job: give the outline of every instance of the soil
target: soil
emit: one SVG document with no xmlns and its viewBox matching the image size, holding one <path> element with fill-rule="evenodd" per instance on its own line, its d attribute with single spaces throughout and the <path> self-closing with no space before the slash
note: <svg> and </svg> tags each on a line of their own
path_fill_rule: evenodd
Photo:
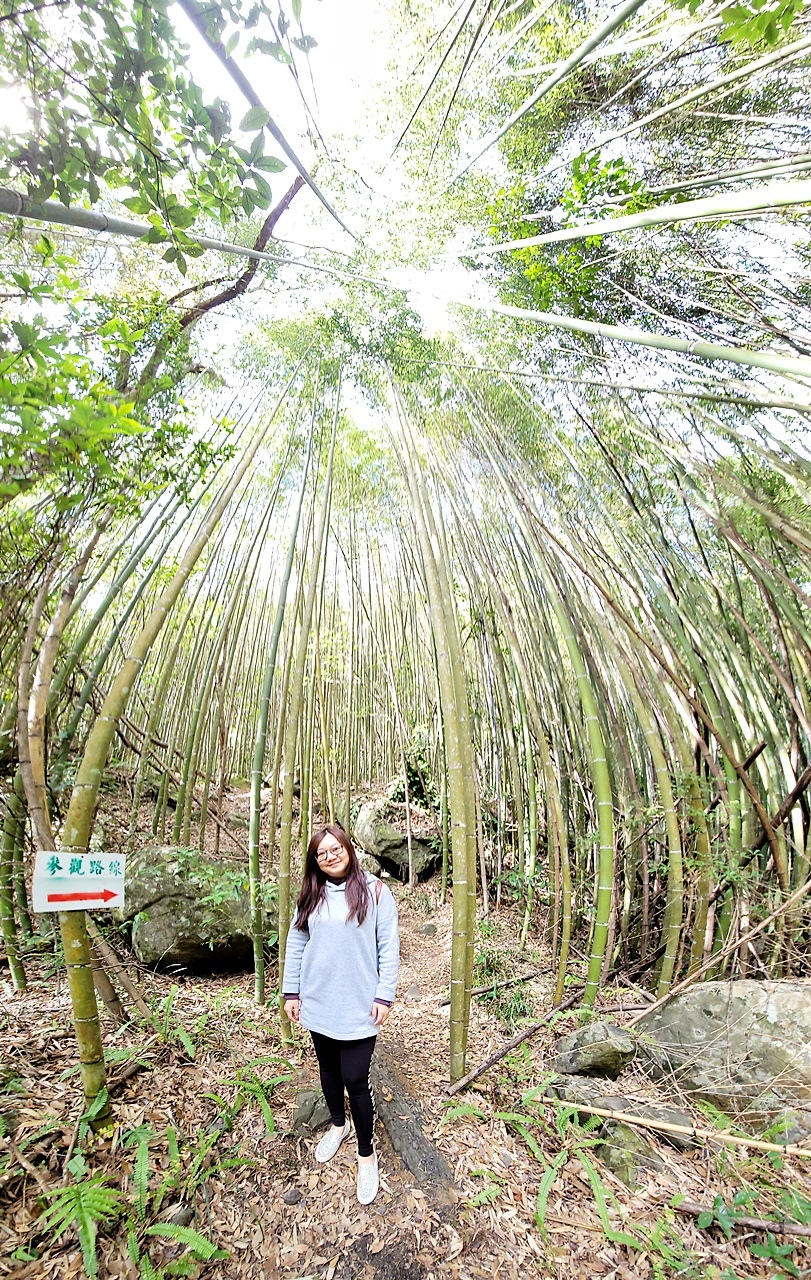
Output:
<svg viewBox="0 0 811 1280">
<path fill-rule="evenodd" d="M 192 1227 L 229 1253 L 227 1259 L 204 1262 L 197 1273 L 209 1280 L 437 1280 L 511 1280 L 525 1275 L 575 1277 L 763 1277 L 789 1273 L 750 1253 L 749 1244 L 768 1241 L 764 1233 L 701 1227 L 667 1207 L 677 1193 L 708 1206 L 748 1189 L 758 1194 L 743 1213 L 770 1216 L 789 1187 L 811 1199 L 811 1162 L 774 1162 L 750 1149 L 712 1144 L 681 1153 L 650 1138 L 664 1165 L 631 1191 L 595 1159 L 594 1135 L 566 1127 L 553 1110 L 524 1096 L 549 1076 L 555 1038 L 575 1025 L 574 1010 L 501 1061 L 458 1097 L 447 1099 L 449 1005 L 441 1003 L 448 990 L 452 927 L 450 906 L 440 904 L 436 879 L 412 892 L 392 883 L 400 910 L 402 957 L 398 999 L 382 1034 L 421 1103 L 423 1126 L 452 1169 L 460 1202 L 442 1211 L 410 1178 L 378 1125 L 381 1190 L 374 1204 L 361 1208 L 355 1199 L 355 1161 L 349 1140 L 327 1166 L 314 1164 L 311 1141 L 292 1134 L 297 1091 L 317 1082 L 313 1056 L 303 1034 L 291 1050 L 281 1050 L 277 1010 L 255 1003 L 251 973 L 173 979 L 126 964 L 158 1016 L 161 1035 L 138 1020 L 120 1029 L 105 1014 L 104 1031 L 113 1079 L 136 1057 L 144 1065 L 113 1092 L 115 1130 L 77 1141 L 81 1107 L 68 992 L 50 951 L 28 956 L 29 992 L 15 997 L 2 969 L 0 1108 L 16 1110 L 0 1159 L 0 1276 L 72 1278 L 86 1274 L 73 1229 L 54 1241 L 39 1229 L 44 1194 L 72 1181 L 65 1166 L 81 1145 L 88 1167 L 136 1202 L 135 1148 L 126 1138 L 141 1125 L 150 1127 L 150 1203 L 139 1234 L 156 1267 L 177 1259 L 185 1244 L 144 1234 L 149 1222 L 165 1221 L 184 1205 L 193 1210 Z M 519 918 L 506 903 L 481 929 L 480 961 L 510 977 L 550 965 L 541 940 L 518 960 Z M 469 1066 L 482 1061 L 514 1033 L 492 1010 L 507 1012 L 507 992 L 494 1002 L 473 1001 L 468 1050 Z M 136 1277 L 121 1220 L 98 1228 L 99 1277 Z M 610 1089 L 638 1103 L 673 1101 L 631 1066 Z M 551 1008 L 551 978 L 546 974 L 520 986 L 527 998 L 520 1019 L 534 1022 Z M 639 997 L 618 986 L 601 991 L 600 1003 L 617 1023 Z M 126 796 L 105 796 L 105 833 L 126 831 Z M 811 1264 L 806 1240 L 777 1234 L 776 1244 L 791 1244 L 798 1275 Z M 536 1201 L 545 1171 L 560 1162 L 550 1185 L 543 1230 L 536 1223 Z M 273 1120 L 271 1132 L 257 1100 L 256 1080 L 263 1083 Z M 599 1169 L 602 1213 L 587 1166 Z M 235 1117 L 229 1112 L 241 1083 L 245 1102 Z M 232 810 L 244 811 L 243 795 L 231 798 Z M 173 1165 L 170 1133 L 180 1148 Z M 158 1211 L 155 1201 L 162 1182 L 166 1190 Z"/>
</svg>

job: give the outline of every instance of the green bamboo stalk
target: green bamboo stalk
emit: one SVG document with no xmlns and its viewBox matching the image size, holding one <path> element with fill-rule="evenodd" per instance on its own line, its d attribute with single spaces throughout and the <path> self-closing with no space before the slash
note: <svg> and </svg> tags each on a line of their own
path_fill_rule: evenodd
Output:
<svg viewBox="0 0 811 1280">
<path fill-rule="evenodd" d="M 627 685 L 653 764 L 656 781 L 664 816 L 668 853 L 667 894 L 662 934 L 665 945 L 665 951 L 659 971 L 657 998 L 666 993 L 672 983 L 681 932 L 684 907 L 683 900 L 683 853 L 681 831 L 675 804 L 670 774 L 662 745 L 659 729 L 650 708 L 647 691 L 641 691 L 630 669 L 626 665 Z"/>
<path fill-rule="evenodd" d="M 425 578 L 441 688 L 450 813 L 453 891 L 453 925 L 451 967 L 450 1073 L 452 1081 L 464 1076 L 471 986 L 468 957 L 475 930 L 475 916 L 470 913 L 471 880 L 475 905 L 475 807 L 472 809 L 469 783 L 474 769 L 466 707 L 460 705 L 462 682 L 454 668 L 455 664 L 463 670 L 454 609 L 448 580 L 441 572 L 442 559 L 434 552 L 441 544 L 428 524 L 425 494 L 419 480 L 413 444 L 409 439 L 404 409 L 394 385 L 394 399 L 404 446 L 398 452 L 410 494 Z M 471 860 L 469 849 L 471 832 L 473 837 L 474 855 Z"/>
<path fill-rule="evenodd" d="M 548 233 L 483 247 L 477 253 L 486 255 L 619 232 L 634 229 L 677 224 L 703 219 L 728 219 L 737 215 L 774 210 L 811 202 L 811 181 L 773 183 L 755 187 L 742 192 L 730 192 L 705 198 L 651 208 L 639 213 L 562 228 Z"/>
<path fill-rule="evenodd" d="M 278 648 L 287 602 L 287 595 L 293 566 L 302 510 L 309 477 L 315 431 L 315 414 L 313 409 L 310 426 L 307 451 L 285 562 L 279 587 L 274 620 L 269 642 L 267 657 L 259 702 L 251 776 L 250 822 L 249 831 L 249 890 L 254 953 L 255 999 L 262 1004 L 265 999 L 264 936 L 262 913 L 262 892 L 260 858 L 261 791 L 264 770 L 271 695 L 275 673 Z M 271 829 L 271 842 L 275 832 Z"/>
<path fill-rule="evenodd" d="M 97 606 L 77 637 L 71 643 L 52 682 L 48 700 L 48 711 L 53 711 L 60 695 L 77 666 L 93 636 L 103 621 L 111 605 L 119 599 L 124 586 L 137 569 L 154 540 L 170 521 L 179 508 L 181 504 L 176 499 L 149 529 L 128 556 L 121 570 L 115 575 L 102 600 Z"/>
<path fill-rule="evenodd" d="M 473 164 L 575 69 L 619 27 L 629 20 L 644 4 L 646 0 L 626 0 L 599 28 L 587 37 L 564 62 L 560 64 L 544 82 L 508 118 L 500 127 L 476 145 L 472 154 L 454 176 L 452 182 L 464 175 Z"/>
<path fill-rule="evenodd" d="M 13 790 L 18 802 L 17 815 L 18 821 L 13 858 L 13 878 L 17 917 L 22 935 L 24 940 L 29 941 L 34 937 L 34 930 L 31 918 L 26 885 L 24 861 L 26 826 L 25 789 L 19 769 L 14 776 Z M 44 935 L 51 933 L 50 916 L 44 913 L 39 920 L 39 932 Z"/>
<path fill-rule="evenodd" d="M 719 360 L 748 367 L 765 369 L 792 378 L 811 379 L 811 359 L 754 351 L 745 347 L 729 347 L 696 339 L 692 340 L 651 333 L 645 330 L 608 324 L 494 303 L 476 304 L 458 300 L 456 305 L 521 319 L 559 329 L 688 355 L 707 360 Z"/>
<path fill-rule="evenodd" d="M 654 122 L 688 106 L 704 97 L 749 79 L 758 71 L 784 64 L 803 56 L 811 46 L 811 37 L 805 37 L 780 47 L 726 74 L 713 78 L 664 105 L 636 119 L 621 129 L 603 135 L 591 143 L 584 154 L 599 150 L 611 143 L 637 132 Z"/>
<path fill-rule="evenodd" d="M 534 881 L 536 872 L 538 833 L 538 811 L 534 754 L 523 692 L 519 683 L 517 687 L 518 706 L 521 720 L 524 748 L 528 821 L 528 847 L 525 857 L 519 857 L 519 872 L 523 872 L 525 877 L 526 899 L 523 923 L 521 929 L 519 943 L 519 952 L 523 952 L 526 947 L 534 900 Z"/>
<path fill-rule="evenodd" d="M 5 811 L 3 819 L 2 840 L 0 847 L 0 924 L 14 991 L 23 994 L 27 988 L 26 976 L 21 957 L 14 908 L 14 854 L 21 818 L 21 807 L 17 796 L 12 791 L 3 798 Z"/>
<path fill-rule="evenodd" d="M 341 380 L 339 371 L 329 449 L 322 499 L 314 538 L 310 577 L 301 615 L 298 643 L 290 681 L 290 697 L 285 724 L 283 755 L 283 788 L 281 818 L 278 885 L 279 951 L 283 956 L 291 921 L 291 860 L 293 789 L 303 697 L 303 687 L 314 607 L 320 578 L 320 567 L 326 548 L 331 497 L 334 455 L 340 404 Z M 289 1021 L 283 1011 L 281 1020 L 283 1044 L 292 1042 Z M 280 965 L 279 982 L 282 976 Z"/>
<path fill-rule="evenodd" d="M 698 779 L 693 772 L 686 777 L 687 795 L 694 832 L 698 878 L 696 886 L 692 944 L 690 952 L 688 975 L 700 968 L 704 961 L 704 949 L 711 888 L 712 864 L 709 836 L 701 792 Z"/>
<path fill-rule="evenodd" d="M 87 850 L 100 785 L 113 736 L 152 646 L 231 499 L 242 481 L 284 400 L 297 370 L 282 393 L 275 409 L 248 447 L 206 512 L 180 563 L 177 571 L 158 599 L 113 683 L 89 734 L 62 831 L 62 850 L 66 853 L 83 853 Z M 105 1085 L 106 1075 L 100 1027 L 93 983 L 90 945 L 83 912 L 60 913 L 60 923 L 79 1053 L 82 1085 L 87 1105 L 91 1104 Z"/>
</svg>

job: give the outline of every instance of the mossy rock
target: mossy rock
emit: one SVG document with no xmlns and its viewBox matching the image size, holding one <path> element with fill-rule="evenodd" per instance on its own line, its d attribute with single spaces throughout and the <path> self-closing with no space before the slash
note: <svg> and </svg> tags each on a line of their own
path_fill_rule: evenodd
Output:
<svg viewBox="0 0 811 1280">
<path fill-rule="evenodd" d="M 594 1021 L 561 1038 L 557 1045 L 557 1055 L 554 1066 L 555 1071 L 569 1075 L 592 1075 L 616 1078 L 627 1064 L 634 1058 L 636 1047 L 634 1041 L 628 1032 L 606 1021 Z"/>
<path fill-rule="evenodd" d="M 116 914 L 121 921 L 132 924 L 132 947 L 139 961 L 153 968 L 193 971 L 199 973 L 233 970 L 251 967 L 253 953 L 246 868 L 215 862 L 192 851 L 168 846 L 147 846 L 128 858 L 125 883 L 125 908 Z"/>
<path fill-rule="evenodd" d="M 406 834 L 390 825 L 381 815 L 386 806 L 374 801 L 363 804 L 355 820 L 353 834 L 356 841 L 366 853 L 377 859 L 383 867 L 404 878 L 408 871 L 409 860 L 408 845 Z M 412 840 L 412 855 L 416 876 L 424 876 L 432 872 L 441 856 L 441 846 L 437 841 L 414 836 Z"/>
<path fill-rule="evenodd" d="M 635 1128 L 620 1122 L 612 1122 L 602 1126 L 601 1131 L 602 1142 L 596 1149 L 599 1158 L 625 1185 L 632 1189 L 644 1184 L 647 1173 L 664 1170 L 664 1163 L 649 1141 Z"/>
<path fill-rule="evenodd" d="M 640 1020 L 639 1060 L 658 1078 L 674 1078 L 686 1094 L 702 1098 L 727 1115 L 734 1116 L 756 1132 L 782 1125 L 777 1141 L 798 1141 L 811 1135 L 811 983 L 807 980 L 714 981 L 698 984 Z"/>
</svg>

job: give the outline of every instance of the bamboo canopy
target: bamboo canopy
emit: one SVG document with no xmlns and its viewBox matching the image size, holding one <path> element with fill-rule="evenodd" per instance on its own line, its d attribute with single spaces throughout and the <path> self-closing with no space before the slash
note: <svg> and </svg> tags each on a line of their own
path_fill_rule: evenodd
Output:
<svg viewBox="0 0 811 1280">
<path fill-rule="evenodd" d="M 256 1001 L 275 1004 L 274 948 L 283 949 L 310 831 L 337 818 L 350 830 L 369 796 L 400 814 L 410 858 L 402 892 L 416 900 L 415 826 L 431 827 L 440 899 L 452 899 L 448 1076 L 464 1080 L 482 922 L 514 910 L 520 947 L 554 971 L 554 1004 L 581 983 L 586 1017 L 609 974 L 632 974 L 661 999 L 696 976 L 790 976 L 808 973 L 811 743 L 811 458 L 807 438 L 811 344 L 808 308 L 807 18 L 788 5 L 780 31 L 741 5 L 693 16 L 632 0 L 604 12 L 462 4 L 443 25 L 405 32 L 416 65 L 391 88 L 398 178 L 381 194 L 343 158 L 308 167 L 281 134 L 218 23 L 185 0 L 182 8 L 252 108 L 233 137 L 227 112 L 178 74 L 147 97 L 124 52 L 118 69 L 138 107 L 138 129 L 117 133 L 93 96 L 6 154 L 0 212 L 9 222 L 1 319 L 4 467 L 0 476 L 0 759 L 1 763 L 0 924 L 14 989 L 24 991 L 30 856 L 36 849 L 77 856 L 96 848 L 106 787 L 128 779 L 128 852 L 149 841 L 236 861 L 249 889 Z M 331 221 L 366 228 L 348 256 L 327 245 L 294 257 L 273 240 L 302 183 L 271 207 L 266 131 L 280 146 Z M 107 1073 L 84 914 L 59 919 L 88 1106 L 103 1095 Z M 241 785 L 251 792 L 245 837 L 227 821 L 228 796 Z M 428 272 L 439 262 L 467 271 L 467 289 Z M 568 225 L 531 234 L 556 209 Z M 492 173 L 475 162 L 498 146 Z"/>
</svg>

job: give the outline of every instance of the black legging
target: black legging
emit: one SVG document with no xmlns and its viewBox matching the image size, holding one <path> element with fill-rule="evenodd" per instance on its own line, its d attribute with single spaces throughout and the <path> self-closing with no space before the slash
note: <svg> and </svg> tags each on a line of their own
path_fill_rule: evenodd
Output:
<svg viewBox="0 0 811 1280">
<path fill-rule="evenodd" d="M 371 1060 L 377 1037 L 373 1035 L 364 1039 L 348 1041 L 336 1040 L 316 1032 L 311 1032 L 320 1071 L 321 1084 L 334 1126 L 343 1126 L 345 1121 L 344 1087 L 348 1095 L 352 1117 L 355 1125 L 359 1156 L 370 1156 L 373 1152 L 374 1104 L 370 1080 Z"/>
</svg>

